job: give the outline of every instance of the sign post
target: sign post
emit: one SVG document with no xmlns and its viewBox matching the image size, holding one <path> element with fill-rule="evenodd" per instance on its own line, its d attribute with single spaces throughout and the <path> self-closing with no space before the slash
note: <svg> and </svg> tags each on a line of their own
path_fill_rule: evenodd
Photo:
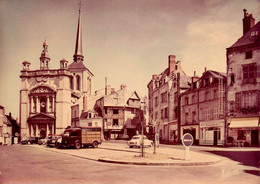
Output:
<svg viewBox="0 0 260 184">
<path fill-rule="evenodd" d="M 183 135 L 182 139 L 182 143 L 185 147 L 185 160 L 189 160 L 190 158 L 190 147 L 193 143 L 193 136 L 191 134 L 187 133 Z"/>
</svg>

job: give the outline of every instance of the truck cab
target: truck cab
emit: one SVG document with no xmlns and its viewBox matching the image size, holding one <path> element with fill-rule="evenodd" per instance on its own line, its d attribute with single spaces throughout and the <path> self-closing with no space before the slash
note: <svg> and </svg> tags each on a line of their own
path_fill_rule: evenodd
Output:
<svg viewBox="0 0 260 184">
<path fill-rule="evenodd" d="M 87 147 L 90 146 L 97 148 L 99 144 L 103 143 L 102 142 L 101 137 L 101 128 L 99 127 L 77 127 L 73 128 L 69 128 L 65 129 L 64 133 L 63 133 L 61 138 L 57 141 L 56 147 L 60 148 L 61 147 L 70 147 L 74 146 L 77 149 L 81 148 L 83 146 Z"/>
</svg>

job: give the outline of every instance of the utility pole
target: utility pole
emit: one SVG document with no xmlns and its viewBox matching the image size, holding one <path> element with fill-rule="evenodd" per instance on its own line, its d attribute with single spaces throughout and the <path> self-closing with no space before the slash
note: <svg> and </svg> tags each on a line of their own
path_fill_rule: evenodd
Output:
<svg viewBox="0 0 260 184">
<path fill-rule="evenodd" d="M 177 114 L 178 130 L 178 135 L 177 140 L 179 144 L 181 139 L 181 138 L 180 134 L 181 136 L 181 105 L 180 90 L 180 73 L 177 73 L 177 97 L 178 101 L 177 110 Z"/>
</svg>

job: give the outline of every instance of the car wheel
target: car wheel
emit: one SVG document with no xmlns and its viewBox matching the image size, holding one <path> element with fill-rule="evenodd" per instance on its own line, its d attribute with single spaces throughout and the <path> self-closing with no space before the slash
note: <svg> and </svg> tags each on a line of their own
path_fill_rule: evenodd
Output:
<svg viewBox="0 0 260 184">
<path fill-rule="evenodd" d="M 75 147 L 76 149 L 80 149 L 81 147 L 81 143 L 79 142 L 75 142 Z"/>
<path fill-rule="evenodd" d="M 92 143 L 93 148 L 98 148 L 98 141 L 97 143 L 96 141 Z"/>
</svg>

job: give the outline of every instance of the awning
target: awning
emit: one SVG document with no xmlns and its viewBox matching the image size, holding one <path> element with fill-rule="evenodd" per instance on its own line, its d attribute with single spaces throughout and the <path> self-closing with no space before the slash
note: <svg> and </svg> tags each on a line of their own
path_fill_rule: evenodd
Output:
<svg viewBox="0 0 260 184">
<path fill-rule="evenodd" d="M 236 128 L 251 127 L 258 127 L 259 125 L 259 118 L 257 117 L 253 117 L 255 118 L 237 118 L 231 119 L 231 121 L 229 127 L 232 128 Z"/>
</svg>

